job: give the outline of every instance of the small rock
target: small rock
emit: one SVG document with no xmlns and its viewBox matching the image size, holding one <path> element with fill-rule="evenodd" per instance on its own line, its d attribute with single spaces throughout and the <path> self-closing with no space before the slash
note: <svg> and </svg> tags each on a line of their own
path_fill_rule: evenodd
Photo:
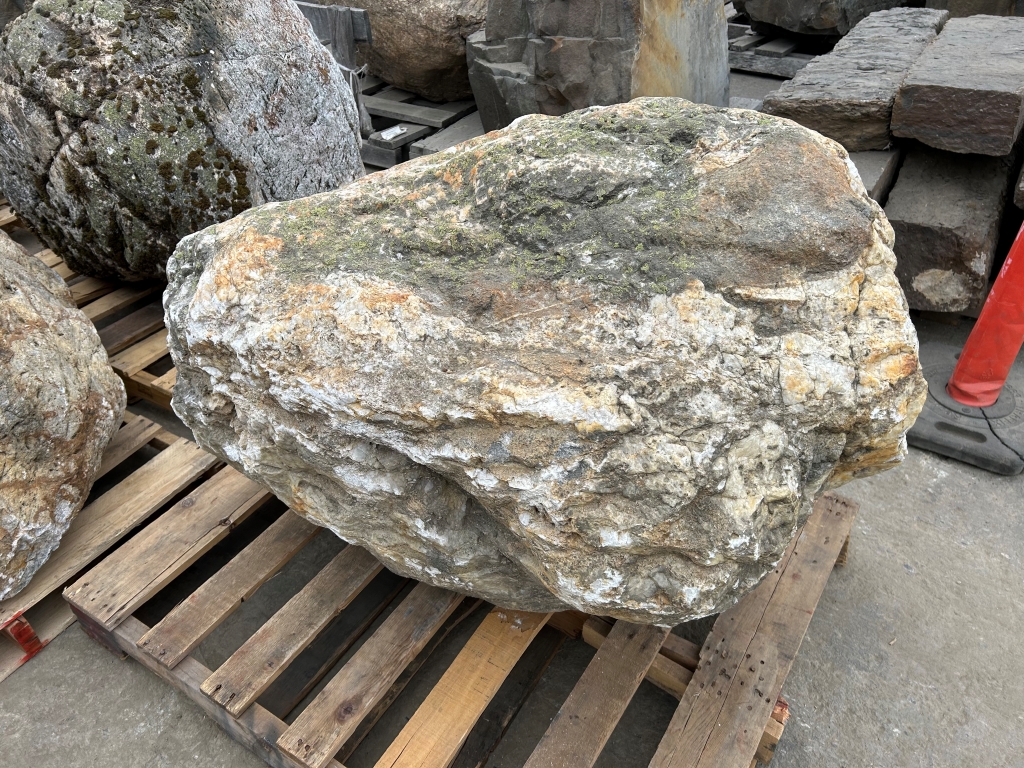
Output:
<svg viewBox="0 0 1024 768">
<path fill-rule="evenodd" d="M 1024 17 L 974 16 L 949 20 L 936 40 L 925 49 L 904 80 L 894 104 L 891 129 L 894 136 L 916 139 L 933 147 L 953 152 L 1006 156 L 1013 150 L 1024 118 Z"/>
<path fill-rule="evenodd" d="M 775 565 L 822 490 L 897 464 L 905 453 L 905 434 L 926 397 L 915 336 L 893 268 L 892 231 L 837 144 L 795 124 L 750 111 L 716 109 L 666 97 L 580 111 L 561 118 L 526 116 L 509 128 L 376 174 L 325 196 L 265 206 L 183 240 L 170 263 L 166 302 L 170 349 L 179 372 L 172 405 L 202 445 L 268 486 L 294 510 L 371 551 L 394 571 L 513 608 L 544 612 L 568 607 L 638 622 L 672 624 L 721 610 L 750 589 Z"/>
<path fill-rule="evenodd" d="M 987 293 L 1012 164 L 1008 159 L 953 154 L 923 147 L 909 149 L 885 208 L 896 235 L 897 273 L 912 309 L 961 313 L 981 303 Z"/>
<path fill-rule="evenodd" d="M 73 303 L 63 280 L 0 231 L 0 601 L 19 593 L 47 560 L 87 498 L 107 444 L 120 425 L 126 402 L 125 387 L 113 371 L 93 325 Z"/>
<path fill-rule="evenodd" d="M 484 25 L 487 0 L 346 0 L 346 5 L 367 10 L 373 35 L 373 46 L 361 46 L 361 53 L 373 74 L 399 88 L 410 91 L 435 102 L 459 101 L 472 96 L 467 70 L 466 38 Z"/>
<path fill-rule="evenodd" d="M 712 0 L 684 0 L 674 3 L 650 3 L 639 0 L 585 0 L 571 5 L 560 0 L 489 0 L 486 28 L 468 38 L 469 75 L 485 131 L 502 128 L 521 115 L 536 113 L 558 115 L 589 106 L 619 103 L 641 96 L 678 96 L 697 102 L 727 107 L 729 100 L 728 42 L 723 3 Z"/>
<path fill-rule="evenodd" d="M 828 54 L 816 57 L 791 79 L 765 98 L 763 111 L 794 120 L 839 142 L 851 152 L 887 149 L 891 142 L 889 128 L 894 102 L 898 89 L 919 55 L 937 35 L 949 15 L 944 11 L 912 8 L 899 8 L 874 13 L 863 20 Z"/>
<path fill-rule="evenodd" d="M 0 186 L 17 211 L 70 267 L 87 275 L 132 280 L 162 277 L 167 258 L 181 237 L 263 202 L 300 197 L 338 187 L 363 173 L 359 152 L 358 115 L 345 74 L 315 37 L 297 7 L 288 0 L 188 0 L 173 3 L 150 0 L 41 0 L 7 29 L 0 46 Z"/>
</svg>

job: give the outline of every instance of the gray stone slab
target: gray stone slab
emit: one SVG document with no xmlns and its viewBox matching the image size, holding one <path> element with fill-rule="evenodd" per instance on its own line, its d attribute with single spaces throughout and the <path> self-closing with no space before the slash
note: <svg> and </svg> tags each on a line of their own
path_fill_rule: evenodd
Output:
<svg viewBox="0 0 1024 768">
<path fill-rule="evenodd" d="M 1016 5 L 1015 0 L 927 0 L 925 7 L 948 10 L 951 18 L 958 18 L 981 14 L 1000 16 L 1014 15 Z"/>
<path fill-rule="evenodd" d="M 756 111 L 760 111 L 763 101 L 759 99 L 739 97 L 730 97 L 729 108 L 735 108 L 746 109 Z"/>
<path fill-rule="evenodd" d="M 764 74 L 785 78 L 792 78 L 808 64 L 815 57 L 806 55 L 794 54 L 780 58 L 761 55 L 753 51 L 729 51 L 729 67 L 734 70 Z"/>
<path fill-rule="evenodd" d="M 728 36 L 724 5 L 720 0 L 680 0 L 671 3 L 627 0 L 489 0 L 485 29 L 466 38 L 471 86 L 486 130 L 499 129 L 521 115 L 536 113 L 558 115 L 589 106 L 622 103 L 641 96 L 674 96 L 723 107 L 728 103 Z"/>
<path fill-rule="evenodd" d="M 883 206 L 895 181 L 902 153 L 898 148 L 886 151 L 867 151 L 850 153 L 850 158 L 858 171 L 870 197 Z"/>
<path fill-rule="evenodd" d="M 1009 159 L 950 153 L 916 146 L 909 151 L 884 209 L 896 235 L 894 250 L 898 263 L 896 271 L 912 309 L 961 313 L 980 301 L 985 295 L 996 249 L 1012 164 Z"/>
<path fill-rule="evenodd" d="M 760 35 L 752 33 L 748 33 L 742 37 L 732 40 L 729 45 L 730 51 L 747 51 L 767 41 L 768 37 L 764 35 Z"/>
<path fill-rule="evenodd" d="M 935 38 L 947 19 L 946 11 L 924 9 L 899 8 L 875 13 L 863 20 L 829 54 L 817 57 L 791 80 L 765 99 L 764 111 L 794 120 L 838 141 L 850 151 L 885 150 L 891 142 L 889 126 L 894 102 L 900 86 L 918 57 Z"/>
<path fill-rule="evenodd" d="M 1012 150 L 1024 121 L 1024 18 L 986 16 L 982 15 L 950 20 L 936 40 L 926 48 L 903 81 L 894 105 L 891 130 L 894 136 L 917 139 L 931 146 L 955 152 L 1004 156 Z"/>
<path fill-rule="evenodd" d="M 757 46 L 755 53 L 762 55 L 778 58 L 784 57 L 792 53 L 796 48 L 796 43 L 786 38 L 777 38 L 767 43 Z"/>
<path fill-rule="evenodd" d="M 431 154 L 438 152 L 468 140 L 484 134 L 480 112 L 475 112 L 444 129 L 415 143 L 410 147 L 410 158 Z"/>
</svg>

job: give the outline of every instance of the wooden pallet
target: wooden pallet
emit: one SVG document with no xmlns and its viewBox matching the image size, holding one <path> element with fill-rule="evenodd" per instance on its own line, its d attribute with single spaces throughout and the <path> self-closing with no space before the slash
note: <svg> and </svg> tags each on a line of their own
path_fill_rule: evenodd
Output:
<svg viewBox="0 0 1024 768">
<path fill-rule="evenodd" d="M 64 595 L 87 634 L 116 654 L 130 656 L 192 699 L 233 737 L 275 767 L 341 767 L 427 661 L 438 644 L 472 615 L 480 622 L 452 662 L 378 760 L 378 768 L 426 768 L 482 764 L 506 732 L 563 641 L 557 631 L 599 648 L 526 764 L 530 768 L 593 766 L 644 677 L 681 700 L 651 766 L 747 767 L 770 760 L 788 714 L 779 693 L 830 572 L 850 532 L 856 506 L 836 496 L 825 496 L 778 566 L 751 595 L 720 616 L 701 648 L 663 629 L 575 614 L 537 614 L 490 607 L 476 600 L 389 574 L 367 551 L 349 544 L 216 669 L 208 669 L 191 653 L 310 541 L 317 529 L 287 509 L 160 620 L 148 625 L 134 614 L 190 566 L 198 562 L 269 497 L 262 488 L 227 466 L 216 471 L 66 589 Z M 307 695 L 357 642 L 362 643 L 311 701 Z"/>
</svg>

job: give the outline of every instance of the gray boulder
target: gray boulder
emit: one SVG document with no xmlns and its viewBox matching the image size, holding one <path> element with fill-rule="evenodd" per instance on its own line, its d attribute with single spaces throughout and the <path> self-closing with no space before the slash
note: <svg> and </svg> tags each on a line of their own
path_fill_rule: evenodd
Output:
<svg viewBox="0 0 1024 768">
<path fill-rule="evenodd" d="M 729 71 L 727 30 L 723 4 L 714 0 L 683 0 L 673 3 L 650 3 L 639 0 L 584 0 L 571 4 L 555 0 L 489 0 L 485 29 L 468 38 L 469 75 L 485 131 L 498 129 L 525 114 L 559 115 L 589 106 L 622 103 L 639 96 L 675 96 L 718 106 L 728 106 Z"/>
<path fill-rule="evenodd" d="M 736 10 L 747 15 L 755 29 L 770 31 L 775 28 L 802 34 L 821 35 L 845 35 L 861 20 L 874 12 L 907 5 L 907 0 L 733 0 Z"/>
<path fill-rule="evenodd" d="M 6 27 L 6 25 L 24 13 L 26 5 L 31 5 L 31 0 L 0 0 L 0 32 Z"/>
<path fill-rule="evenodd" d="M 483 26 L 487 0 L 345 0 L 345 5 L 366 9 L 369 15 L 373 38 L 372 46 L 361 46 L 361 54 L 372 73 L 401 89 L 410 91 L 437 102 L 454 101 L 469 98 L 472 94 L 467 73 L 466 38 Z"/>
<path fill-rule="evenodd" d="M 165 302 L 171 351 L 179 372 L 172 405 L 202 445 L 265 484 L 300 514 L 369 549 L 394 571 L 515 608 L 542 611 L 572 608 L 634 621 L 672 624 L 720 610 L 750 589 L 774 566 L 822 491 L 897 464 L 906 452 L 904 436 L 926 397 L 914 332 L 894 270 L 891 229 L 837 144 L 793 123 L 745 110 L 720 110 L 666 97 L 585 110 L 559 118 L 529 115 L 512 127 L 382 172 L 326 195 L 261 207 L 183 240 L 169 264 Z"/>
<path fill-rule="evenodd" d="M 0 231 L 0 600 L 18 594 L 47 560 L 87 498 L 107 444 L 120 424 L 127 400 L 123 384 L 109 366 L 107 355 L 91 322 L 76 308 L 62 279 Z"/>
<path fill-rule="evenodd" d="M 17 211 L 73 269 L 89 275 L 130 280 L 162 277 L 166 260 L 181 237 L 267 201 L 295 198 L 338 187 L 363 173 L 359 152 L 358 115 L 344 73 L 315 38 L 296 6 L 288 0 L 185 0 L 173 4 L 151 0 L 42 0 L 6 29 L 0 49 L 0 186 Z"/>
</svg>

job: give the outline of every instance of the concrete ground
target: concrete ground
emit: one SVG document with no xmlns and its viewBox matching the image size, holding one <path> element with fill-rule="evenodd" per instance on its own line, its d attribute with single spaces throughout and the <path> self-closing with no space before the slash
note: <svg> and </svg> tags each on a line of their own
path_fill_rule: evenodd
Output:
<svg viewBox="0 0 1024 768">
<path fill-rule="evenodd" d="M 772 765 L 776 768 L 952 768 L 969 765 L 1024 768 L 1024 660 L 1019 641 L 1024 635 L 1024 476 L 1002 477 L 913 448 L 905 464 L 883 475 L 850 483 L 840 491 L 860 503 L 848 565 L 832 574 L 783 692 L 793 713 Z M 37 768 L 192 766 L 199 768 L 263 766 L 263 762 L 228 737 L 192 703 L 132 660 L 119 661 L 73 626 L 0 685 L 0 755 Z M 565 642 L 487 767 L 518 768 L 525 759 L 594 653 L 582 642 Z M 197 652 L 208 665 L 215 666 L 337 550 L 338 544 L 321 535 L 285 571 L 273 579 Z M 600 768 L 645 767 L 673 712 L 674 700 L 645 682 L 603 753 Z M 348 768 L 371 767 L 481 618 L 474 614 L 442 645 L 378 727 L 383 735 L 368 739 L 346 762 Z M 733 96 L 760 98 L 779 80 L 733 75 Z M 932 325 L 922 335 L 963 337 L 966 329 Z M 1024 392 L 1024 365 L 1015 371 L 1017 389 Z M 136 409 L 163 421 L 162 412 L 141 405 Z M 158 613 L 170 607 L 145 606 Z"/>
</svg>

